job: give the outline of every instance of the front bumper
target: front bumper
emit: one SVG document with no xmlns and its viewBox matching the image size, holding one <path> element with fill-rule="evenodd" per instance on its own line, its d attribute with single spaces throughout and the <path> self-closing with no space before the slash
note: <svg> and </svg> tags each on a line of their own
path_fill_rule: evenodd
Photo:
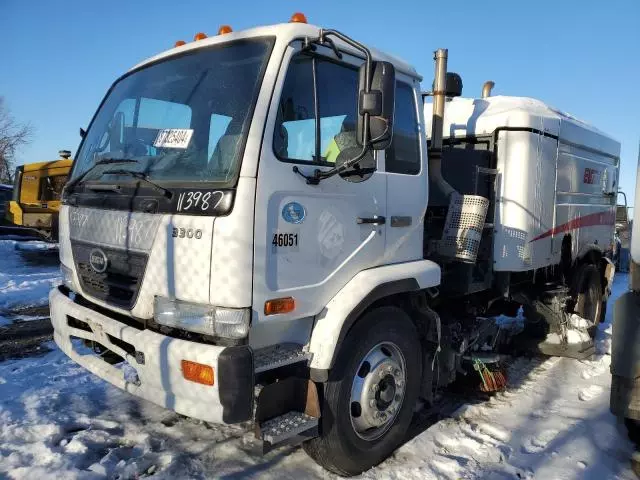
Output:
<svg viewBox="0 0 640 480">
<path fill-rule="evenodd" d="M 73 360 L 101 378 L 130 393 L 187 416 L 215 423 L 235 423 L 249 420 L 253 414 L 254 371 L 252 350 L 247 346 L 223 347 L 173 338 L 153 331 L 128 325 L 77 303 L 67 296 L 62 288 L 53 288 L 49 297 L 55 343 Z M 214 370 L 214 386 L 209 386 L 195 383 L 182 378 L 181 360 L 188 360 L 212 366 Z M 72 342 L 72 337 L 94 341 L 123 358 L 129 366 L 111 365 L 100 356 L 86 350 L 79 341 Z M 69 326 L 69 317 L 82 323 L 72 322 L 75 326 Z M 131 368 L 135 369 L 136 376 L 131 376 Z M 84 324 L 84 329 L 76 327 Z"/>
</svg>

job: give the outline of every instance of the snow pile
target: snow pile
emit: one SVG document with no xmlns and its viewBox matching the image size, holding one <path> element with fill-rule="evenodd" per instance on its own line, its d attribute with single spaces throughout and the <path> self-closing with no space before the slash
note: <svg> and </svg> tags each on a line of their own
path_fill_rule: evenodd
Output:
<svg viewBox="0 0 640 480">
<path fill-rule="evenodd" d="M 580 344 L 585 342 L 589 342 L 591 339 L 588 332 L 582 330 L 574 329 L 566 329 L 566 339 L 557 333 L 551 333 L 547 335 L 545 342 L 551 344 L 555 344 L 557 345 L 566 343 L 567 344 Z"/>
<path fill-rule="evenodd" d="M 587 329 L 593 324 L 589 320 L 585 319 L 574 313 L 569 316 L 566 327 L 564 327 L 564 334 L 561 334 L 553 332 L 548 334 L 545 341 L 546 343 L 555 345 L 566 344 L 580 344 L 592 341 Z"/>
<path fill-rule="evenodd" d="M 47 252 L 52 252 L 56 253 L 59 251 L 59 247 L 57 243 L 52 243 L 40 241 L 32 241 L 28 242 L 21 242 L 15 244 L 15 249 L 22 252 L 38 253 Z"/>
<path fill-rule="evenodd" d="M 48 243 L 40 241 L 19 242 L 12 240 L 0 240 L 0 257 L 1 261 L 0 276 L 0 324 L 9 322 L 1 316 L 7 317 L 7 312 L 16 312 L 27 308 L 47 305 L 49 292 L 53 286 L 60 282 L 57 248 Z"/>
<path fill-rule="evenodd" d="M 574 313 L 570 315 L 569 320 L 569 324 L 572 328 L 577 329 L 585 329 L 592 325 L 593 324 L 589 320 L 585 319 Z"/>
<path fill-rule="evenodd" d="M 182 417 L 113 387 L 92 375 L 69 359 L 51 343 L 49 347 L 55 350 L 44 356 L 0 363 L 0 478 L 41 479 L 77 478 L 88 479 L 134 479 L 152 475 L 156 478 L 204 478 L 229 476 L 278 479 L 321 478 L 327 474 L 298 448 L 284 448 L 263 456 L 248 424 L 231 426 L 213 425 Z"/>
</svg>

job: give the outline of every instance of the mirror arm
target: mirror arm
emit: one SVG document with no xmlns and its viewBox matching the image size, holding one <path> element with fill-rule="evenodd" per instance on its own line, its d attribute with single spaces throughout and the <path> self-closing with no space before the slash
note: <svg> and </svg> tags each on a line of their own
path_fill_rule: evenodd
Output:
<svg viewBox="0 0 640 480">
<path fill-rule="evenodd" d="M 363 146 L 361 152 L 355 157 L 346 161 L 346 162 L 339 167 L 335 167 L 325 172 L 318 169 L 315 170 L 314 175 L 318 180 L 329 178 L 344 171 L 349 169 L 365 156 L 370 147 L 368 140 Z M 366 139 L 369 136 L 368 127 L 369 114 L 365 112 L 364 134 Z"/>
<path fill-rule="evenodd" d="M 340 59 L 342 55 L 338 50 L 334 42 L 328 37 L 333 36 L 341 40 L 364 54 L 365 58 L 365 78 L 364 93 L 370 93 L 371 89 L 371 80 L 372 58 L 370 50 L 364 45 L 354 40 L 338 31 L 331 29 L 320 29 L 319 37 L 313 39 L 309 38 L 305 38 L 303 48 L 314 49 L 313 43 L 328 44 Z M 365 156 L 367 152 L 370 148 L 371 142 L 369 138 L 369 113 L 364 113 L 364 123 L 362 145 L 362 150 L 357 156 L 347 161 L 339 167 L 334 167 L 326 172 L 319 169 L 315 170 L 313 176 L 308 176 L 301 172 L 297 166 L 293 166 L 293 172 L 305 178 L 307 184 L 312 185 L 318 185 L 321 180 L 332 177 L 350 168 Z"/>
<path fill-rule="evenodd" d="M 320 29 L 319 41 L 325 42 L 327 36 L 334 36 L 363 53 L 366 61 L 365 66 L 365 93 L 369 93 L 371 86 L 371 72 L 372 60 L 370 51 L 366 46 L 354 40 L 338 31 L 331 29 Z"/>
</svg>

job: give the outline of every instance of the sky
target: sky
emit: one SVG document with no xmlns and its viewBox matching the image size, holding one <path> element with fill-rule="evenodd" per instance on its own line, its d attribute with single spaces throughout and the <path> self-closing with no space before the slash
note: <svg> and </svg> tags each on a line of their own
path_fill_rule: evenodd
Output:
<svg viewBox="0 0 640 480">
<path fill-rule="evenodd" d="M 462 74 L 465 96 L 479 96 L 484 80 L 495 80 L 494 94 L 536 97 L 593 125 L 621 141 L 621 189 L 628 194 L 632 204 L 640 137 L 640 0 L 617 0 L 606 2 L 591 0 L 541 0 L 529 2 L 499 0 L 439 2 L 424 0 L 367 1 L 327 0 L 312 2 L 280 0 L 273 1 L 133 0 L 88 1 L 84 0 L 0 0 L 0 43 L 1 47 L 0 92 L 17 120 L 32 123 L 34 131 L 31 143 L 18 152 L 18 163 L 56 159 L 58 149 L 76 150 L 80 142 L 78 128 L 87 126 L 97 106 L 113 81 L 136 63 L 173 46 L 177 39 L 191 40 L 196 32 L 215 33 L 221 24 L 230 24 L 236 31 L 254 26 L 286 22 L 295 11 L 304 12 L 310 23 L 340 30 L 356 39 L 410 62 L 424 76 L 423 89 L 430 89 L 433 72 L 432 52 L 438 48 L 449 48 L 449 69 Z"/>
</svg>

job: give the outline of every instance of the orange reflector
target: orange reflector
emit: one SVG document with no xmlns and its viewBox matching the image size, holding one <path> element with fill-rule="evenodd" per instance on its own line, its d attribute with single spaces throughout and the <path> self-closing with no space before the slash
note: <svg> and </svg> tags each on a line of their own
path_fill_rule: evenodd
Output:
<svg viewBox="0 0 640 480">
<path fill-rule="evenodd" d="M 307 23 L 307 21 L 306 17 L 303 13 L 297 12 L 292 15 L 292 16 L 290 20 L 291 23 Z"/>
<path fill-rule="evenodd" d="M 201 32 L 197 33 L 196 33 L 194 37 L 194 41 L 197 41 L 208 38 L 207 37 L 207 35 L 205 33 Z"/>
<path fill-rule="evenodd" d="M 231 27 L 228 25 L 221 25 L 218 31 L 218 35 L 221 35 L 230 33 L 233 31 Z"/>
<path fill-rule="evenodd" d="M 176 40 L 174 47 L 178 47 L 182 46 L 186 44 L 186 42 L 182 40 L 178 40 L 177 42 Z"/>
<path fill-rule="evenodd" d="M 284 297 L 286 298 L 281 298 L 269 300 L 265 302 L 264 311 L 264 315 L 271 315 L 289 313 L 295 309 L 295 302 L 294 298 L 290 297 Z"/>
<path fill-rule="evenodd" d="M 213 367 L 206 365 L 186 360 L 182 360 L 181 365 L 184 379 L 205 385 L 214 386 L 214 372 Z"/>
</svg>

